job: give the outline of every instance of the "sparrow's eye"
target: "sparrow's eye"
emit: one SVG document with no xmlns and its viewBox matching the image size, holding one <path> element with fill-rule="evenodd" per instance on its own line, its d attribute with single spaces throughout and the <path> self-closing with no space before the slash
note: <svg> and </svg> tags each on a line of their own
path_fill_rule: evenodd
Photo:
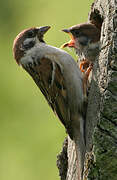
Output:
<svg viewBox="0 0 117 180">
<path fill-rule="evenodd" d="M 76 29 L 75 29 L 71 31 L 74 36 L 78 37 L 80 34 L 80 32 Z"/>
<path fill-rule="evenodd" d="M 31 38 L 35 36 L 35 34 L 34 30 L 32 30 L 28 31 L 28 35 L 27 33 L 28 38 Z"/>
</svg>

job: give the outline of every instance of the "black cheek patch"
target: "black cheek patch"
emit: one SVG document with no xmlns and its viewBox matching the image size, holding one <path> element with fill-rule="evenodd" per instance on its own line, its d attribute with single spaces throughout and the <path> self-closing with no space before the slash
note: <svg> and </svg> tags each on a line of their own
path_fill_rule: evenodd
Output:
<svg viewBox="0 0 117 180">
<path fill-rule="evenodd" d="M 86 46 L 88 44 L 89 40 L 86 36 L 80 36 L 79 39 L 79 43 L 84 46 Z"/>
<path fill-rule="evenodd" d="M 30 41 L 29 43 L 23 44 L 23 48 L 26 50 L 30 49 L 31 48 L 35 45 L 35 41 Z"/>
</svg>

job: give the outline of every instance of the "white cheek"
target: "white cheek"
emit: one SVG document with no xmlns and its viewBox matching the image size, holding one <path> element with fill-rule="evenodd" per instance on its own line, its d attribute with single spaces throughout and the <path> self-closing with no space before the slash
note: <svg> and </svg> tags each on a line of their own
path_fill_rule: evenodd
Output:
<svg viewBox="0 0 117 180">
<path fill-rule="evenodd" d="M 35 38 L 27 38 L 23 43 L 24 46 L 28 45 L 30 42 L 35 40 Z"/>
</svg>

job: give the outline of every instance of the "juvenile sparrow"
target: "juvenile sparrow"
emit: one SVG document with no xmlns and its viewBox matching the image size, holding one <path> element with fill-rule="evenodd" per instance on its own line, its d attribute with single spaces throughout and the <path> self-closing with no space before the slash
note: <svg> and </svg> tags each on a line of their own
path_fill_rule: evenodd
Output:
<svg viewBox="0 0 117 180">
<path fill-rule="evenodd" d="M 34 28 L 30 28 L 23 31 L 18 35 L 14 41 L 13 46 L 13 54 L 15 59 L 17 63 L 23 67 L 32 77 L 35 82 L 45 97 L 48 103 L 56 114 L 65 127 L 71 139 L 75 141 L 77 149 L 77 153 L 79 166 L 79 179 L 81 178 L 83 170 L 84 157 L 85 151 L 85 134 L 84 130 L 85 122 L 84 116 L 85 118 L 84 98 L 82 76 L 81 72 L 79 68 L 77 68 L 77 64 L 71 56 L 66 52 L 58 48 L 48 45 L 44 42 L 43 37 L 50 27 L 49 25 L 44 27 Z"/>
<path fill-rule="evenodd" d="M 71 40 L 67 43 L 66 43 L 61 47 L 71 47 L 75 49 L 77 54 L 79 57 L 81 61 L 80 64 L 80 70 L 84 72 L 89 66 L 89 71 L 92 66 L 94 61 L 95 61 L 95 57 L 98 55 L 100 48 L 100 29 L 99 29 L 93 24 L 89 23 L 85 23 L 83 24 L 79 24 L 71 27 L 67 29 L 65 29 L 61 30 L 69 34 L 71 38 Z"/>
</svg>

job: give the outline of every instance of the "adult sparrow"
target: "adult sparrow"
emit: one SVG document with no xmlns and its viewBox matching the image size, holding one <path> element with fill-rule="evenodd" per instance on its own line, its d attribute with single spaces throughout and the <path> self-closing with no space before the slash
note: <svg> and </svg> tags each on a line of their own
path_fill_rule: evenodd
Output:
<svg viewBox="0 0 117 180">
<path fill-rule="evenodd" d="M 85 102 L 83 87 L 82 74 L 79 68 L 77 68 L 77 64 L 71 56 L 66 52 L 60 49 L 46 44 L 43 38 L 44 34 L 49 30 L 50 26 L 43 27 L 35 28 L 30 28 L 23 31 L 15 38 L 13 45 L 13 54 L 15 59 L 17 63 L 23 67 L 32 77 L 35 82 L 45 97 L 48 103 L 52 109 L 56 114 L 65 127 L 71 139 L 74 140 L 77 148 L 77 154 L 79 166 L 79 179 L 81 178 L 83 170 L 84 157 L 85 151 L 85 134 L 84 129 L 85 123 L 84 116 L 85 118 L 85 113 L 84 100 Z"/>
<path fill-rule="evenodd" d="M 67 43 L 66 43 L 61 47 L 71 47 L 75 49 L 77 54 L 79 57 L 81 61 L 80 64 L 80 68 L 82 72 L 87 71 L 89 74 L 92 67 L 94 60 L 95 62 L 95 58 L 98 54 L 100 49 L 100 29 L 99 29 L 93 24 L 89 23 L 85 23 L 83 24 L 79 24 L 71 27 L 67 29 L 65 29 L 61 30 L 69 34 L 71 38 L 71 40 Z M 90 67 L 89 68 L 89 69 L 86 68 Z"/>
</svg>

